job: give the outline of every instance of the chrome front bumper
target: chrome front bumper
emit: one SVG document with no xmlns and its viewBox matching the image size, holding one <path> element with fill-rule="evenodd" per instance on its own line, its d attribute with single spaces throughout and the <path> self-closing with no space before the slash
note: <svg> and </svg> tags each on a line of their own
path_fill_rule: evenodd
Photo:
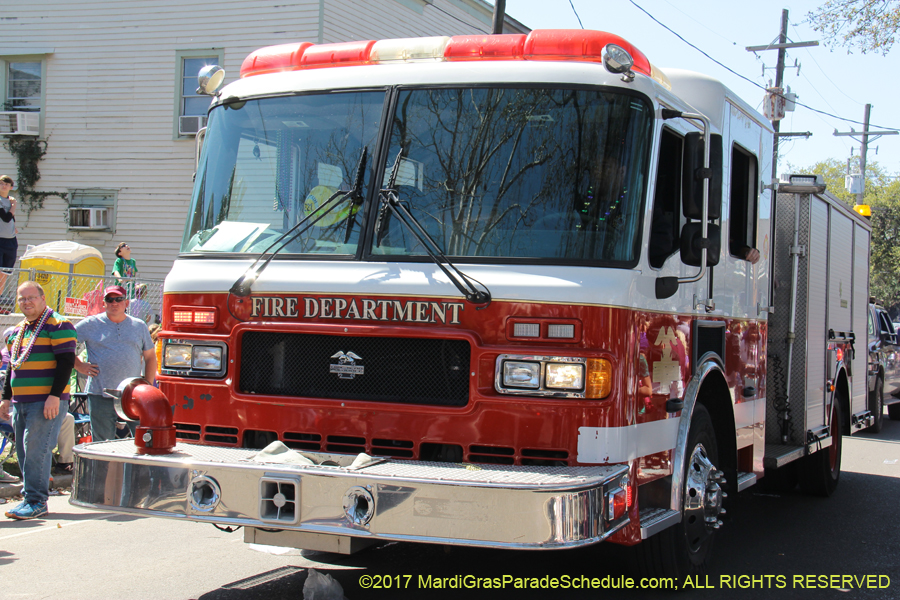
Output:
<svg viewBox="0 0 900 600">
<path fill-rule="evenodd" d="M 544 467 L 441 463 L 385 459 L 357 469 L 351 466 L 354 456 L 303 453 L 321 464 L 313 466 L 254 462 L 249 459 L 259 451 L 178 443 L 172 455 L 138 455 L 131 439 L 78 445 L 75 449 L 75 478 L 70 503 L 82 507 L 118 513 L 186 519 L 195 521 L 376 540 L 394 540 L 506 548 L 567 548 L 599 542 L 628 522 L 627 513 L 614 520 L 610 518 L 612 497 L 620 492 L 627 465 L 588 467 Z"/>
</svg>

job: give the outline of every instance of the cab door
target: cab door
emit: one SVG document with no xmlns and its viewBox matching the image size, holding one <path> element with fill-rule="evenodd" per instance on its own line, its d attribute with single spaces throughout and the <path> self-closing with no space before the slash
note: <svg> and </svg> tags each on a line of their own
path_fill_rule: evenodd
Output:
<svg viewBox="0 0 900 600">
<path fill-rule="evenodd" d="M 897 334 L 887 313 L 881 309 L 875 307 L 874 311 L 876 320 L 875 324 L 876 334 L 874 341 L 874 350 L 880 357 L 884 370 L 884 395 L 900 395 L 900 349 L 898 345 Z"/>
</svg>

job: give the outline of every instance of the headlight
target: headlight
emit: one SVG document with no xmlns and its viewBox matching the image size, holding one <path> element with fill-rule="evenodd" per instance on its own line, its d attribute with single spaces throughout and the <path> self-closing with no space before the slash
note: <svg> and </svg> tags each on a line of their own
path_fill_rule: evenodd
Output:
<svg viewBox="0 0 900 600">
<path fill-rule="evenodd" d="M 548 388 L 561 389 L 570 389 L 581 390 L 584 386 L 584 365 L 580 364 L 548 363 L 546 373 L 546 385 Z"/>
<path fill-rule="evenodd" d="M 227 370 L 227 345 L 223 342 L 204 340 L 176 339 L 164 339 L 161 373 L 167 375 L 210 378 L 215 377 L 223 377 Z"/>
<path fill-rule="evenodd" d="M 557 398 L 570 398 L 601 399 L 607 398 L 612 393 L 612 364 L 608 359 L 558 356 L 545 356 L 501 354 L 496 358 L 495 388 L 498 393 L 525 396 L 539 396 Z"/>
<path fill-rule="evenodd" d="M 223 349 L 221 347 L 207 346 L 194 346 L 193 351 L 192 364 L 193 368 L 198 369 L 217 371 L 221 370 Z"/>
<path fill-rule="evenodd" d="M 536 389 L 540 387 L 540 380 L 541 368 L 540 363 L 509 361 L 503 362 L 503 384 L 510 387 Z"/>
<path fill-rule="evenodd" d="M 164 363 L 164 367 L 177 368 L 190 368 L 192 360 L 192 347 L 189 345 L 182 345 L 168 344 L 165 346 Z"/>
</svg>

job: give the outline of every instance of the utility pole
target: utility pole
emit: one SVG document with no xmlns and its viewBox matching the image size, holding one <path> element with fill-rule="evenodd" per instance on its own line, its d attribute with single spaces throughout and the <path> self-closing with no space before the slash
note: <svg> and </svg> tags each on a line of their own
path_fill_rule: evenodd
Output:
<svg viewBox="0 0 900 600">
<path fill-rule="evenodd" d="M 781 27 L 777 43 L 771 43 L 767 45 L 746 47 L 746 50 L 754 52 L 777 49 L 778 55 L 776 70 L 775 93 L 783 97 L 782 89 L 784 76 L 786 52 L 789 48 L 817 46 L 819 41 L 787 43 L 788 16 L 790 12 L 786 9 L 782 9 Z M 777 165 L 779 141 L 779 137 L 803 136 L 807 138 L 812 134 L 808 132 L 800 133 L 795 132 L 780 134 L 780 120 L 782 116 L 775 115 L 771 122 L 774 132 L 774 139 L 772 161 L 772 178 L 775 179 L 777 172 Z"/>
<path fill-rule="evenodd" d="M 857 193 L 857 204 L 864 204 L 866 158 L 867 152 L 867 147 L 870 140 L 870 136 L 873 136 L 871 141 L 875 141 L 883 135 L 897 135 L 898 131 L 869 131 L 870 114 L 872 105 L 866 103 L 864 115 L 864 128 L 862 132 L 857 132 L 851 128 L 851 132 L 839 132 L 835 129 L 834 136 L 849 136 L 861 142 L 860 153 L 860 168 L 861 184 Z M 861 140 L 854 136 L 861 135 Z"/>
<path fill-rule="evenodd" d="M 492 23 L 492 34 L 503 34 L 503 27 L 505 19 L 505 10 L 506 0 L 495 0 Z"/>
<path fill-rule="evenodd" d="M 864 127 L 861 146 L 860 157 L 860 172 L 862 176 L 862 183 L 861 190 L 857 196 L 857 204 L 864 204 L 863 199 L 865 187 L 865 178 L 866 160 L 869 132 L 869 128 L 871 104 L 866 104 L 864 114 Z"/>
<path fill-rule="evenodd" d="M 782 45 L 778 50 L 778 56 L 776 68 L 776 77 L 775 88 L 782 89 L 786 53 L 786 48 L 782 46 L 787 43 L 788 10 L 784 8 L 782 12 L 781 27 L 779 38 L 779 44 Z M 780 120 L 773 120 L 772 124 L 774 132 L 774 137 L 772 163 L 772 178 L 775 179 L 777 172 L 777 163 L 779 144 Z"/>
</svg>

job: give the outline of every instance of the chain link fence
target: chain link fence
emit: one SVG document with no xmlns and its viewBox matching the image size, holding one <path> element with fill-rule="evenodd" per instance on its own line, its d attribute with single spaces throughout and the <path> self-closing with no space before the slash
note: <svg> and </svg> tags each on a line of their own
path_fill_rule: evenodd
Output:
<svg viewBox="0 0 900 600">
<path fill-rule="evenodd" d="M 104 289 L 111 285 L 120 285 L 125 287 L 129 301 L 128 314 L 146 321 L 149 325 L 161 321 L 164 280 L 137 278 L 120 278 L 109 276 L 100 276 L 17 268 L 4 270 L 0 277 L 7 274 L 0 288 L 0 315 L 17 315 L 20 311 L 15 299 L 18 286 L 26 281 L 35 281 L 44 288 L 47 305 L 53 310 L 64 316 L 75 318 L 84 317 L 104 312 Z M 0 319 L 1 323 L 7 319 Z"/>
</svg>

